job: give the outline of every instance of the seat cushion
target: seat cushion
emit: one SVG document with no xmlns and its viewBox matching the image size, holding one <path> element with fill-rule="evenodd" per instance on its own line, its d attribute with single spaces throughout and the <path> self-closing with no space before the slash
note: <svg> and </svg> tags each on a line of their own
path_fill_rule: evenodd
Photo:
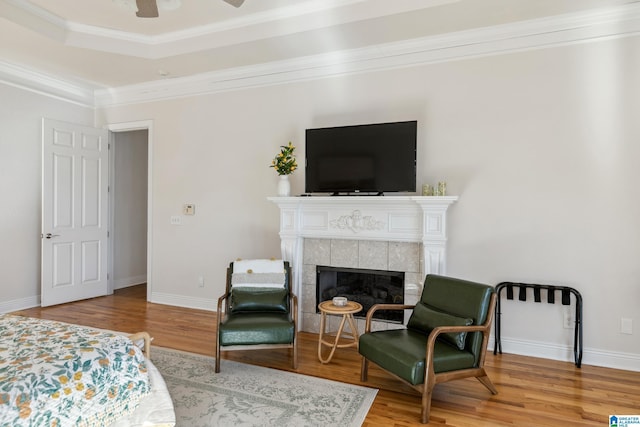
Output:
<svg viewBox="0 0 640 427">
<path fill-rule="evenodd" d="M 277 344 L 286 344 L 293 343 L 294 335 L 294 324 L 289 315 L 285 313 L 276 313 L 248 312 L 243 313 L 231 313 L 221 322 L 219 332 L 221 346 L 240 345 Z"/>
<path fill-rule="evenodd" d="M 407 324 L 407 328 L 429 335 L 434 328 L 441 326 L 468 326 L 473 323 L 473 319 L 461 317 L 427 307 L 424 303 L 418 302 L 414 309 L 410 318 Z M 455 346 L 460 350 L 464 350 L 465 346 L 467 332 L 459 332 L 455 333 L 443 333 L 437 337 Z"/>
<path fill-rule="evenodd" d="M 380 331 L 363 334 L 359 340 L 359 353 L 384 369 L 415 385 L 424 383 L 424 377 L 427 336 L 421 333 L 407 329 Z M 438 373 L 474 367 L 474 355 L 466 350 L 459 350 L 446 343 L 436 341 L 434 355 L 434 371 Z"/>
<path fill-rule="evenodd" d="M 270 312 L 287 313 L 289 308 L 288 301 L 288 291 L 284 288 L 269 288 L 233 287 L 231 297 L 231 310 L 233 313 L 246 312 Z"/>
</svg>

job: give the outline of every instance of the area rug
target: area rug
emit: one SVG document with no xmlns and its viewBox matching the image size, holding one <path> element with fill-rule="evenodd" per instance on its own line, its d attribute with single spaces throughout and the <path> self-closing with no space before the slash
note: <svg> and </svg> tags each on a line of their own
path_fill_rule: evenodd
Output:
<svg viewBox="0 0 640 427">
<path fill-rule="evenodd" d="M 376 389 L 359 386 L 225 360 L 221 360 L 221 373 L 214 374 L 214 358 L 154 346 L 151 352 L 151 360 L 164 377 L 175 407 L 177 427 L 250 426 L 361 426 L 377 393 Z"/>
</svg>

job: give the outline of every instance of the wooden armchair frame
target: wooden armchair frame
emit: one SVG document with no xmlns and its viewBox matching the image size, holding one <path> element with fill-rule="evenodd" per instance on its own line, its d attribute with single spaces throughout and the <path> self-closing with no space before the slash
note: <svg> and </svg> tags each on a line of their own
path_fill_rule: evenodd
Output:
<svg viewBox="0 0 640 427">
<path fill-rule="evenodd" d="M 462 378 L 475 377 L 494 395 L 498 392 L 484 369 L 484 365 L 489 337 L 497 298 L 496 294 L 492 293 L 485 322 L 481 325 L 459 326 L 442 326 L 434 328 L 428 337 L 425 352 L 425 363 L 424 382 L 415 386 L 392 372 L 383 369 L 421 394 L 421 423 L 429 423 L 432 393 L 435 385 L 441 383 Z M 481 332 L 483 336 L 482 344 L 477 366 L 478 367 L 438 373 L 434 372 L 434 348 L 438 336 L 443 333 L 456 333 L 458 332 Z M 376 304 L 369 310 L 366 317 L 365 334 L 371 332 L 371 323 L 374 313 L 379 310 L 398 310 L 413 309 L 416 305 Z M 366 383 L 368 375 L 369 360 L 362 356 L 361 380 Z"/>
</svg>

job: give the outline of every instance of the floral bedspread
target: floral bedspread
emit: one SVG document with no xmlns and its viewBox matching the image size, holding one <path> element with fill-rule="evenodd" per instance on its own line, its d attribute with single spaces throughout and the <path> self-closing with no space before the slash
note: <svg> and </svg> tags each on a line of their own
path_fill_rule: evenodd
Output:
<svg viewBox="0 0 640 427">
<path fill-rule="evenodd" d="M 0 314 L 0 426 L 48 426 L 55 427 L 78 426 L 102 426 L 107 425 L 136 408 L 140 399 L 149 393 L 150 386 L 146 363 L 142 351 L 126 337 L 111 333 L 59 322 Z"/>
</svg>

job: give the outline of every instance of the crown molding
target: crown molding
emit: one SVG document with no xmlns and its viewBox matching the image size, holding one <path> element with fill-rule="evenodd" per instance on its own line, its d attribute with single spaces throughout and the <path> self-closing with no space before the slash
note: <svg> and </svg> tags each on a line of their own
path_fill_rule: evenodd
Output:
<svg viewBox="0 0 640 427">
<path fill-rule="evenodd" d="M 67 24 L 65 20 L 39 7 L 32 3 L 21 0 L 0 0 L 0 17 L 29 29 L 42 35 L 60 42 L 64 42 L 67 32 Z"/>
<path fill-rule="evenodd" d="M 42 95 L 78 105 L 91 108 L 95 107 L 95 93 L 96 87 L 72 82 L 14 64 L 0 60 L 0 82 L 32 92 Z"/>
<path fill-rule="evenodd" d="M 96 106 L 103 107 L 146 102 L 236 90 L 344 75 L 385 70 L 537 49 L 616 38 L 640 35 L 640 4 L 635 3 L 618 7 L 583 13 L 563 15 L 404 41 L 257 65 L 230 69 L 181 78 L 168 79 L 96 91 Z"/>
</svg>

